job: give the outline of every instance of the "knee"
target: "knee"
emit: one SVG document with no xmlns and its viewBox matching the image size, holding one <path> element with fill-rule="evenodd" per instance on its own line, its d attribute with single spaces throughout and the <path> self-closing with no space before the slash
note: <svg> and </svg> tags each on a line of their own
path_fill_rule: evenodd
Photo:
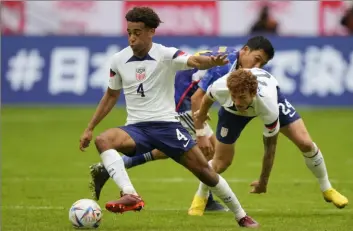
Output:
<svg viewBox="0 0 353 231">
<path fill-rule="evenodd" d="M 95 138 L 95 145 L 97 149 L 99 152 L 100 153 L 101 153 L 109 149 L 111 149 L 111 145 L 108 137 L 103 134 L 101 134 Z"/>
<path fill-rule="evenodd" d="M 223 160 L 218 159 L 214 159 L 212 162 L 212 166 L 216 173 L 222 173 L 227 170 L 228 167 L 232 164 L 232 160 L 227 160 L 223 159 Z"/>
<path fill-rule="evenodd" d="M 314 151 L 315 147 L 315 146 L 312 140 L 310 139 L 305 139 L 299 142 L 298 147 L 301 151 L 301 152 L 306 153 Z"/>
</svg>

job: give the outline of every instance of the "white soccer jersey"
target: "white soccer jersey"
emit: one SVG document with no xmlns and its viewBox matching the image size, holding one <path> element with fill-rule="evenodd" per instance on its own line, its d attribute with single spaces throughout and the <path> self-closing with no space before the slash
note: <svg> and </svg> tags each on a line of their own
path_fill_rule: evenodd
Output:
<svg viewBox="0 0 353 231">
<path fill-rule="evenodd" d="M 273 136 L 278 133 L 280 127 L 278 118 L 279 116 L 279 112 L 277 96 L 277 89 L 278 83 L 276 79 L 269 73 L 262 69 L 257 68 L 248 69 L 257 77 L 258 83 L 258 91 L 252 103 L 244 114 L 237 111 L 231 98 L 231 96 L 227 86 L 227 80 L 229 73 L 216 81 L 208 88 L 207 93 L 210 98 L 219 102 L 223 106 L 225 110 L 231 113 L 242 116 L 246 116 L 250 117 L 257 116 L 262 120 L 265 126 L 263 135 L 267 137 Z"/>
<path fill-rule="evenodd" d="M 141 59 L 134 56 L 131 48 L 127 47 L 114 55 L 111 62 L 110 72 L 109 87 L 114 90 L 124 89 L 127 111 L 128 115 L 126 124 L 131 124 L 140 122 L 157 121 L 169 121 L 174 122 L 178 121 L 176 117 L 174 95 L 174 89 L 175 75 L 178 70 L 188 69 L 187 62 L 190 55 L 187 55 L 183 52 L 173 47 L 166 47 L 160 44 L 153 43 L 152 48 L 145 57 Z"/>
</svg>

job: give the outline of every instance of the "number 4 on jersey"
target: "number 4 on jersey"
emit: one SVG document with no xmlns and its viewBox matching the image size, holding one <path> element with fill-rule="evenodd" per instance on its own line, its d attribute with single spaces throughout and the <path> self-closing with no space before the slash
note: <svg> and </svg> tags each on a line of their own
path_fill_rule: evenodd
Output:
<svg viewBox="0 0 353 231">
<path fill-rule="evenodd" d="M 143 86 L 143 83 L 142 83 L 138 86 L 137 91 L 137 93 L 142 95 L 141 96 L 141 97 L 145 97 Z"/>
</svg>

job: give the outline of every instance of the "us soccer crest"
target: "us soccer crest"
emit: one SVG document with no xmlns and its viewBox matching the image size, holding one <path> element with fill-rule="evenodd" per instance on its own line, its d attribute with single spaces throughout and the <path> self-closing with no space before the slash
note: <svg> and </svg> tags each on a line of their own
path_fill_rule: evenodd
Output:
<svg viewBox="0 0 353 231">
<path fill-rule="evenodd" d="M 139 81 L 141 81 L 145 79 L 146 75 L 146 68 L 144 67 L 139 67 L 137 68 L 136 69 L 136 79 Z"/>
<path fill-rule="evenodd" d="M 228 133 L 228 128 L 222 127 L 220 133 L 221 137 L 226 137 Z"/>
</svg>

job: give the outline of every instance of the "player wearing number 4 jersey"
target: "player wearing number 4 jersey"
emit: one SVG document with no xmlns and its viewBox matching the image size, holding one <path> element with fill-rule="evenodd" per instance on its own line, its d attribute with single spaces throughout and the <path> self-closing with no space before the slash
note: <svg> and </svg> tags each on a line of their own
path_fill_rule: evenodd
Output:
<svg viewBox="0 0 353 231">
<path fill-rule="evenodd" d="M 196 134 L 194 123 L 192 117 L 192 111 L 196 112 L 199 108 L 202 98 L 205 94 L 208 86 L 214 81 L 232 69 L 240 66 L 249 68 L 254 67 L 261 67 L 267 63 L 273 57 L 274 53 L 273 46 L 269 40 L 261 36 L 256 36 L 249 39 L 245 45 L 239 51 L 232 47 L 220 46 L 214 47 L 206 50 L 198 51 L 195 55 L 209 56 L 224 53 L 228 55 L 229 64 L 223 66 L 219 66 L 206 70 L 191 69 L 177 72 L 175 84 L 175 101 L 178 117 L 183 127 L 187 129 L 202 150 L 207 160 L 213 159 L 214 149 L 216 138 L 210 126 L 205 122 L 205 135 Z M 90 186 L 93 193 L 93 197 L 99 201 L 100 194 L 106 182 L 109 178 L 109 174 L 101 163 L 90 166 L 92 179 Z M 126 169 L 143 164 L 149 161 L 168 158 L 167 156 L 157 149 L 150 152 L 130 157 L 126 156 L 122 156 Z M 212 193 L 210 193 L 205 210 L 208 211 L 227 211 L 222 205 L 213 199 Z"/>
<path fill-rule="evenodd" d="M 88 147 L 93 135 L 93 130 L 115 105 L 120 93 L 120 89 L 124 89 L 128 116 L 126 125 L 118 128 L 110 128 L 95 138 L 95 144 L 103 163 L 109 174 L 121 191 L 121 199 L 107 202 L 105 207 L 109 211 L 117 213 L 140 210 L 144 207 L 144 201 L 137 193 L 130 180 L 119 152 L 129 155 L 134 155 L 138 153 L 144 153 L 156 149 L 160 150 L 189 170 L 229 207 L 234 214 L 239 225 L 246 227 L 258 227 L 257 223 L 245 213 L 236 197 L 225 180 L 212 169 L 208 164 L 200 149 L 196 146 L 191 136 L 176 118 L 174 98 L 174 80 L 176 71 L 190 68 L 205 69 L 229 63 L 225 56 L 190 56 L 174 48 L 161 45 L 152 42 L 155 30 L 161 22 L 157 14 L 151 9 L 147 7 L 135 7 L 126 14 L 128 36 L 130 46 L 122 50 L 113 57 L 108 89 L 101 100 L 93 117 L 81 137 L 79 146 L 82 151 Z"/>
<path fill-rule="evenodd" d="M 342 208 L 348 204 L 348 199 L 333 189 L 329 181 L 324 159 L 320 151 L 310 138 L 301 119 L 295 110 L 280 92 L 276 79 L 270 74 L 262 69 L 254 68 L 249 70 L 241 69 L 235 70 L 214 82 L 207 90 L 207 94 L 203 98 L 200 109 L 194 114 L 195 127 L 202 128 L 204 122 L 207 118 L 207 113 L 214 101 L 218 101 L 222 106 L 218 113 L 219 117 L 216 134 L 217 138 L 215 155 L 211 163 L 212 167 L 219 173 L 224 172 L 232 161 L 234 153 L 234 145 L 247 123 L 255 117 L 259 117 L 264 122 L 264 129 L 263 136 L 265 148 L 262 170 L 259 180 L 253 183 L 253 193 L 265 193 L 273 163 L 277 140 L 278 132 L 280 131 L 294 142 L 303 152 L 306 165 L 318 179 L 325 200 L 329 202 L 333 202 L 336 207 Z M 199 188 L 195 195 L 193 202 L 189 210 L 189 215 L 202 215 L 208 193 L 208 189 L 201 182 Z"/>
</svg>

